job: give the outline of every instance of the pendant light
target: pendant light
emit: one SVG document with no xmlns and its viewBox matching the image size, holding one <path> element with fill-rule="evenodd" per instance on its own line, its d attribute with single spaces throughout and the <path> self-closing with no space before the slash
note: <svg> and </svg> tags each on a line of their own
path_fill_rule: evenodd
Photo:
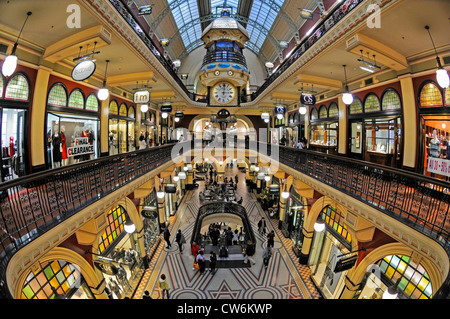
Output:
<svg viewBox="0 0 450 319">
<path fill-rule="evenodd" d="M 346 66 L 347 65 L 343 65 L 344 69 L 345 77 L 345 91 L 342 97 L 342 101 L 347 105 L 348 105 L 352 104 L 353 100 L 353 96 L 349 91 L 347 83 Z"/>
<path fill-rule="evenodd" d="M 314 225 L 314 230 L 317 232 L 322 232 L 324 231 L 326 227 L 325 222 L 321 216 L 322 212 L 324 208 L 324 204 L 325 196 L 323 196 L 323 202 L 321 212 L 320 212 L 318 217 Z"/>
<path fill-rule="evenodd" d="M 427 30 L 431 40 L 436 55 L 436 59 L 438 64 L 438 68 L 436 71 L 436 78 L 438 83 L 440 87 L 445 89 L 445 88 L 449 87 L 450 83 L 449 74 L 448 76 L 447 70 L 444 69 L 442 65 L 432 38 L 429 29 L 430 28 L 428 25 L 424 27 Z"/>
<path fill-rule="evenodd" d="M 16 55 L 16 51 L 18 44 L 19 39 L 25 25 L 29 17 L 32 13 L 33 12 L 27 12 L 27 16 L 24 22 L 17 39 L 13 47 L 11 54 L 5 58 L 5 59 L 2 66 L 2 74 L 6 77 L 7 77 L 11 76 L 14 72 L 17 66 L 17 61 L 18 59 Z"/>
<path fill-rule="evenodd" d="M 103 101 L 107 99 L 109 96 L 109 92 L 107 88 L 106 87 L 106 79 L 107 71 L 109 60 L 106 60 L 105 76 L 103 82 L 102 88 L 98 91 L 97 95 L 99 99 L 99 100 Z"/>
<path fill-rule="evenodd" d="M 287 199 L 288 198 L 290 194 L 287 190 L 287 186 L 285 184 L 284 190 L 281 194 L 281 195 L 283 199 Z"/>
<path fill-rule="evenodd" d="M 158 195 L 156 196 L 160 199 L 164 198 L 165 193 L 164 192 L 161 187 L 160 185 L 159 189 L 156 194 Z"/>
</svg>

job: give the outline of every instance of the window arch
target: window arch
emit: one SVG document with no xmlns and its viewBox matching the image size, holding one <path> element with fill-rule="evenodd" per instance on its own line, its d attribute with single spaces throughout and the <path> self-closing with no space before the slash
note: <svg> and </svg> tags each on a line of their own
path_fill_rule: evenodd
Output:
<svg viewBox="0 0 450 319">
<path fill-rule="evenodd" d="M 432 285 L 429 276 L 422 265 L 414 263 L 409 256 L 390 255 L 385 257 L 378 262 L 379 267 L 381 272 L 394 283 L 400 280 L 397 287 L 411 299 L 431 299 L 433 292 Z"/>
<path fill-rule="evenodd" d="M 319 108 L 319 118 L 322 119 L 323 119 L 328 117 L 328 113 L 327 109 L 325 105 L 321 105 Z"/>
<path fill-rule="evenodd" d="M 338 115 L 338 107 L 337 103 L 333 102 L 329 105 L 328 116 L 329 117 L 337 117 Z"/>
<path fill-rule="evenodd" d="M 446 106 L 450 106 L 450 87 L 447 87 L 445 90 L 445 104 Z"/>
<path fill-rule="evenodd" d="M 110 210 L 107 214 L 106 219 L 108 224 L 105 229 L 105 230 L 99 239 L 99 243 L 98 250 L 100 254 L 104 252 L 114 241 L 124 230 L 124 225 L 126 221 L 126 212 L 124 208 L 119 204 L 115 209 Z"/>
<path fill-rule="evenodd" d="M 127 117 L 128 114 L 127 107 L 125 103 L 122 103 L 120 106 L 119 111 L 119 115 L 122 116 Z"/>
<path fill-rule="evenodd" d="M 354 101 L 352 103 L 349 107 L 349 113 L 352 114 L 359 114 L 363 113 L 363 106 L 361 101 L 362 100 L 357 97 L 354 97 Z"/>
<path fill-rule="evenodd" d="M 373 93 L 369 93 L 366 97 L 364 103 L 364 112 L 376 112 L 381 110 L 380 105 L 380 103 L 378 97 Z"/>
<path fill-rule="evenodd" d="M 68 107 L 79 109 L 84 109 L 84 97 L 82 92 L 78 89 L 74 89 L 69 96 Z"/>
<path fill-rule="evenodd" d="M 55 106 L 66 107 L 67 105 L 67 93 L 65 88 L 63 84 L 61 83 L 55 83 L 51 88 L 49 93 L 48 98 L 47 104 L 50 105 Z"/>
<path fill-rule="evenodd" d="M 300 120 L 300 116 L 298 112 L 297 111 L 294 115 L 294 120 L 293 118 L 294 123 L 298 123 Z"/>
<path fill-rule="evenodd" d="M 135 110 L 133 106 L 130 106 L 128 110 L 128 117 L 133 118 L 135 118 Z"/>
<path fill-rule="evenodd" d="M 344 222 L 345 220 L 344 216 L 334 207 L 328 205 L 321 210 L 321 215 L 327 226 L 334 230 L 334 232 L 341 236 L 346 242 L 351 243 L 352 240 L 351 235 L 348 231 L 347 227 Z"/>
<path fill-rule="evenodd" d="M 23 101 L 28 101 L 29 99 L 29 84 L 27 79 L 24 75 L 20 74 L 15 74 L 17 75 L 13 76 L 7 84 L 5 92 L 5 99 L 9 99 Z"/>
<path fill-rule="evenodd" d="M 311 111 L 311 120 L 317 120 L 319 117 L 319 115 L 317 110 L 314 106 Z"/>
<path fill-rule="evenodd" d="M 436 84 L 430 81 L 423 85 L 423 86 L 420 92 L 420 97 L 419 99 L 420 107 L 440 107 L 443 105 L 442 96 L 440 91 Z"/>
<path fill-rule="evenodd" d="M 116 101 L 114 100 L 112 100 L 109 105 L 109 114 L 116 115 L 118 115 L 118 105 Z"/>
<path fill-rule="evenodd" d="M 99 103 L 97 97 L 94 93 L 93 93 L 89 95 L 86 101 L 86 110 L 92 111 L 96 111 L 96 113 L 99 109 Z"/>
<path fill-rule="evenodd" d="M 3 91 L 4 85 L 3 76 L 0 75 L 0 98 L 4 97 L 3 96 Z"/>
<path fill-rule="evenodd" d="M 401 108 L 400 96 L 399 95 L 394 89 L 387 89 L 389 90 L 385 91 L 382 97 L 382 102 L 381 102 L 383 111 L 384 110 L 396 110 Z"/>
</svg>

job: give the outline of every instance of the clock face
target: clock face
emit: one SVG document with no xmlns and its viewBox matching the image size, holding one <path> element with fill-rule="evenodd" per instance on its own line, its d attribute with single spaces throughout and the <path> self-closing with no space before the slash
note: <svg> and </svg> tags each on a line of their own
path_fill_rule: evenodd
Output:
<svg viewBox="0 0 450 319">
<path fill-rule="evenodd" d="M 225 82 L 221 82 L 214 87 L 213 92 L 214 99 L 218 102 L 224 104 L 229 102 L 234 98 L 235 92 L 234 87 L 230 84 Z"/>
</svg>

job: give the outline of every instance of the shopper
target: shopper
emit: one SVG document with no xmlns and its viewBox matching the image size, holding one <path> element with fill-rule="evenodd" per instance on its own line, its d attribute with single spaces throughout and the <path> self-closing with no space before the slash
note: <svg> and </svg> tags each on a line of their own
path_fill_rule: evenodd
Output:
<svg viewBox="0 0 450 319">
<path fill-rule="evenodd" d="M 166 242 L 167 243 L 167 247 L 165 248 L 171 248 L 170 237 L 170 232 L 167 226 L 164 230 L 164 239 Z"/>
<path fill-rule="evenodd" d="M 191 252 L 195 259 L 197 256 L 200 248 L 199 246 L 196 242 L 193 242 L 191 246 Z"/>
<path fill-rule="evenodd" d="M 184 236 L 181 231 L 182 230 L 178 230 L 178 232 L 176 236 L 176 242 L 178 243 L 180 254 L 183 250 L 183 246 L 185 242 L 186 243 L 185 237 Z"/>
<path fill-rule="evenodd" d="M 211 274 L 214 274 L 216 271 L 216 267 L 217 257 L 214 251 L 210 251 L 210 261 L 209 259 L 210 270 Z"/>
<path fill-rule="evenodd" d="M 199 266 L 199 269 L 200 273 L 204 273 L 205 269 L 205 261 L 204 254 L 203 250 L 200 250 L 196 258 L 196 261 Z"/>
<path fill-rule="evenodd" d="M 267 245 L 273 248 L 274 246 L 274 239 L 275 235 L 273 229 L 272 231 L 268 233 L 267 238 Z"/>
<path fill-rule="evenodd" d="M 169 285 L 166 279 L 166 278 L 165 274 L 162 274 L 158 282 L 159 287 L 162 291 L 162 299 L 164 299 L 164 295 L 166 295 L 168 300 L 170 298 L 169 291 Z"/>
<path fill-rule="evenodd" d="M 262 217 L 258 223 L 258 232 L 261 234 L 265 235 L 265 233 L 266 223 L 264 218 L 263 219 Z"/>
<path fill-rule="evenodd" d="M 255 248 L 253 242 L 250 240 L 248 240 L 247 245 L 245 249 L 245 255 L 244 262 L 246 265 L 249 259 L 254 265 L 256 263 L 254 259 L 251 257 L 253 256 L 255 252 Z"/>
<path fill-rule="evenodd" d="M 267 268 L 269 261 L 272 255 L 272 248 L 270 246 L 266 246 L 263 253 L 263 263 L 265 267 L 266 268 Z"/>
<path fill-rule="evenodd" d="M 143 297 L 141 298 L 144 299 L 152 299 L 148 290 L 147 289 L 144 293 Z"/>
<path fill-rule="evenodd" d="M 142 134 L 139 138 L 139 149 L 142 150 L 140 149 L 145 149 L 147 148 L 147 144 L 145 140 L 145 138 Z"/>
</svg>

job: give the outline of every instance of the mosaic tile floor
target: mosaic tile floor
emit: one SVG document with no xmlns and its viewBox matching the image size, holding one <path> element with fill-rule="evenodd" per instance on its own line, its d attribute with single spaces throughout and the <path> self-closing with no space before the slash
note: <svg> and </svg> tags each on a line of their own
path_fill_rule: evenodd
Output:
<svg viewBox="0 0 450 319">
<path fill-rule="evenodd" d="M 172 244 L 171 248 L 165 248 L 165 242 L 161 240 L 152 259 L 149 267 L 145 272 L 133 298 L 138 299 L 142 298 L 145 290 L 149 291 L 153 299 L 160 299 L 162 295 L 157 283 L 161 274 L 166 274 L 169 283 L 171 299 L 320 299 L 320 295 L 310 279 L 310 269 L 298 263 L 298 259 L 292 250 L 292 241 L 282 235 L 277 226 L 278 221 L 268 217 L 267 213 L 262 210 L 254 194 L 248 193 L 245 181 L 245 174 L 238 172 L 237 168 L 228 168 L 224 175 L 230 177 L 239 174 L 239 180 L 236 197 L 242 196 L 244 200 L 242 205 L 246 208 L 248 216 L 257 240 L 257 248 L 254 258 L 257 264 L 244 268 L 220 268 L 212 275 L 208 269 L 202 274 L 192 267 L 194 259 L 190 251 L 190 239 L 200 204 L 198 197 L 198 192 L 204 189 L 204 184 L 201 180 L 197 189 L 188 192 L 183 200 L 177 213 L 170 221 L 171 239 Z M 274 230 L 276 235 L 273 255 L 267 268 L 263 267 L 262 254 L 267 239 L 257 231 L 257 224 L 262 215 L 271 222 L 267 224 L 269 231 Z M 187 241 L 181 254 L 175 240 L 175 235 L 179 228 L 185 236 Z"/>
</svg>

